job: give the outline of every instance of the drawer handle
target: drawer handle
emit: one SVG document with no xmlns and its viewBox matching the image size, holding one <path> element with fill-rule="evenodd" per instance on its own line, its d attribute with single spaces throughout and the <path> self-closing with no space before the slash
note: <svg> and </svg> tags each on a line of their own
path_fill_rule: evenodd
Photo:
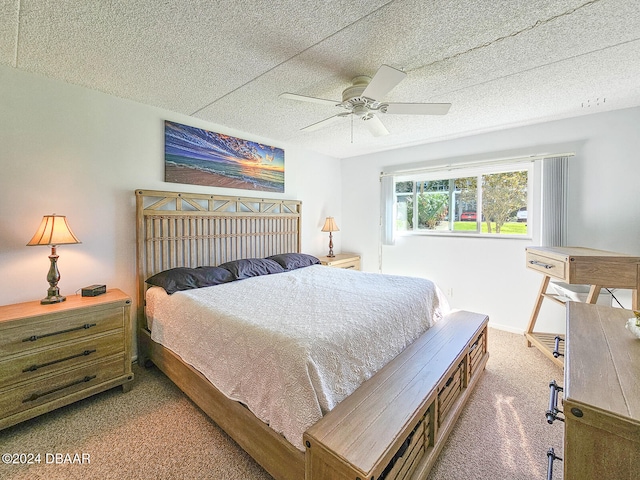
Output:
<svg viewBox="0 0 640 480">
<path fill-rule="evenodd" d="M 481 340 L 482 340 L 482 335 L 481 335 L 476 339 L 475 343 L 472 344 L 469 351 L 470 352 L 474 351 L 479 345 Z"/>
<path fill-rule="evenodd" d="M 553 463 L 556 459 L 557 460 L 563 461 L 563 459 L 555 454 L 554 448 L 550 448 L 547 453 L 548 461 L 547 476 L 547 480 L 552 480 L 553 476 Z"/>
<path fill-rule="evenodd" d="M 96 374 L 92 376 L 85 376 L 84 378 L 74 381 L 70 383 L 42 393 L 34 393 L 30 396 L 22 401 L 22 403 L 25 403 L 33 401 L 45 396 L 71 387 L 79 384 L 88 382 L 96 378 Z"/>
<path fill-rule="evenodd" d="M 450 385 L 453 381 L 454 380 L 454 376 L 451 376 L 447 381 L 445 385 L 445 388 L 450 386 Z"/>
<path fill-rule="evenodd" d="M 540 266 L 546 269 L 549 269 L 554 268 L 554 265 L 547 264 L 536 260 L 531 260 L 528 262 L 532 265 Z"/>
<path fill-rule="evenodd" d="M 72 359 L 80 357 L 89 355 L 96 352 L 94 348 L 93 350 L 86 350 L 80 353 L 56 360 L 41 364 L 35 364 L 27 368 L 23 369 L 23 373 L 36 371 L 41 368 Z"/>
<path fill-rule="evenodd" d="M 42 338 L 58 335 L 84 329 L 88 329 L 97 325 L 94 323 L 92 324 L 87 324 L 77 327 L 69 329 L 59 331 L 45 334 L 39 336 L 35 335 L 29 337 L 22 340 L 22 342 L 26 342 L 30 341 L 32 342 Z"/>
<path fill-rule="evenodd" d="M 546 416 L 548 424 L 553 424 L 554 421 L 557 420 L 564 422 L 563 418 L 556 415 L 563 412 L 557 408 L 558 397 L 557 393 L 563 391 L 563 388 L 556 384 L 555 379 L 549 383 L 550 391 L 549 408 L 546 412 Z"/>
<path fill-rule="evenodd" d="M 564 341 L 564 339 L 559 336 L 556 336 L 555 339 L 555 347 L 553 353 L 554 358 L 557 358 L 561 356 L 564 356 L 564 354 L 560 353 L 559 350 L 559 343 L 560 341 Z"/>
</svg>

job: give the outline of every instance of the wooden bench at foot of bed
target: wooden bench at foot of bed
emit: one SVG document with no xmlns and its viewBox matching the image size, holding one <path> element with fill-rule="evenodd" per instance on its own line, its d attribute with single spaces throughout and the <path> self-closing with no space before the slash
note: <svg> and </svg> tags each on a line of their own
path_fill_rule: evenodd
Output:
<svg viewBox="0 0 640 480">
<path fill-rule="evenodd" d="M 432 467 L 445 441 L 487 362 L 487 316 L 458 310 L 450 314 L 431 328 L 421 337 L 307 431 L 304 436 L 306 448 L 306 480 L 384 480 L 424 479 Z"/>
</svg>

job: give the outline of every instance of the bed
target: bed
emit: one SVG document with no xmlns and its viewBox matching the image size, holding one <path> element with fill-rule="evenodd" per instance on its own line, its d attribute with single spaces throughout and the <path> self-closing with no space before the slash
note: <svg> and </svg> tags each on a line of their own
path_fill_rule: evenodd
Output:
<svg viewBox="0 0 640 480">
<path fill-rule="evenodd" d="M 277 480 L 359 478 L 386 479 L 425 478 L 487 362 L 487 316 L 465 312 L 450 312 L 441 292 L 427 280 L 348 271 L 312 264 L 291 268 L 285 263 L 275 270 L 247 276 L 232 268 L 255 270 L 255 262 L 268 271 L 274 259 L 306 257 L 300 254 L 301 205 L 298 201 L 137 190 L 138 324 L 138 357 L 141 364 L 153 363 Z M 169 294 L 165 289 L 145 283 L 151 277 L 163 276 L 166 271 L 209 267 L 212 272 L 218 265 L 231 270 L 235 280 Z M 259 374 L 239 380 L 247 365 L 233 358 L 258 362 L 263 372 L 277 372 L 271 377 L 286 377 L 280 384 L 266 374 L 262 380 Z M 386 339 L 381 348 L 360 339 L 361 330 L 370 330 L 369 336 Z M 313 327 L 306 320 L 313 309 L 330 322 Z M 211 307 L 216 309 L 215 327 L 206 334 Z M 211 348 L 219 355 L 208 363 L 203 352 Z M 245 323 L 259 310 L 257 325 Z M 291 356 L 291 345 L 303 354 L 300 358 Z M 405 321 L 411 315 L 424 318 L 419 322 Z M 247 331 L 259 331 L 251 344 Z M 286 362 L 290 369 L 275 369 Z M 348 358 L 338 358 L 336 352 L 342 352 Z M 195 330 L 189 334 L 188 322 Z"/>
</svg>

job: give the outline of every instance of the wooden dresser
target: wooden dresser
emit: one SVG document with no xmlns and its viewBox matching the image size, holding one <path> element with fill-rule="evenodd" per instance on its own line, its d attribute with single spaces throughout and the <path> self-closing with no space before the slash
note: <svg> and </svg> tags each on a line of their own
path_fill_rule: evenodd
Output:
<svg viewBox="0 0 640 480">
<path fill-rule="evenodd" d="M 318 257 L 322 265 L 325 265 L 338 268 L 360 270 L 360 256 L 356 254 L 348 253 L 340 253 L 342 254 L 337 254 L 333 257 Z"/>
<path fill-rule="evenodd" d="M 565 419 L 564 428 L 564 463 L 564 480 L 596 479 L 601 480 L 630 480 L 640 478 L 640 340 L 625 328 L 626 320 L 633 317 L 633 311 L 597 305 L 572 302 L 567 304 L 567 327 L 563 410 Z"/>
<path fill-rule="evenodd" d="M 133 376 L 131 365 L 131 324 L 130 313 L 131 299 L 120 290 L 112 289 L 105 294 L 94 297 L 68 296 L 66 301 L 50 305 L 41 305 L 39 301 L 0 306 L 0 429 L 4 428 L 121 384 L 124 391 L 129 390 Z"/>
</svg>

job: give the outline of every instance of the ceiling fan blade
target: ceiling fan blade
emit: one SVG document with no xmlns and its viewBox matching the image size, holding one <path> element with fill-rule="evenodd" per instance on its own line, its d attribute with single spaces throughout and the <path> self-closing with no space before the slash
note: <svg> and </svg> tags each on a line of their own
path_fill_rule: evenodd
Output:
<svg viewBox="0 0 640 480">
<path fill-rule="evenodd" d="M 325 127 L 337 122 L 343 118 L 347 117 L 351 113 L 341 113 L 325 119 L 310 125 L 301 129 L 301 131 L 314 131 Z"/>
<path fill-rule="evenodd" d="M 278 97 L 295 100 L 326 105 L 336 106 L 342 102 L 337 101 L 301 95 L 290 93 L 282 93 Z"/>
<path fill-rule="evenodd" d="M 385 113 L 390 114 L 421 115 L 443 115 L 447 114 L 451 106 L 451 103 L 391 103 L 387 104 Z"/>
<path fill-rule="evenodd" d="M 405 78 L 407 74 L 404 72 L 383 64 L 377 72 L 363 92 L 362 95 L 374 100 L 378 100 L 382 98 Z"/>
<path fill-rule="evenodd" d="M 371 133 L 375 136 L 384 136 L 389 134 L 389 132 L 384 125 L 380 119 L 374 115 L 369 116 L 361 118 L 364 120 L 365 124 Z"/>
</svg>

